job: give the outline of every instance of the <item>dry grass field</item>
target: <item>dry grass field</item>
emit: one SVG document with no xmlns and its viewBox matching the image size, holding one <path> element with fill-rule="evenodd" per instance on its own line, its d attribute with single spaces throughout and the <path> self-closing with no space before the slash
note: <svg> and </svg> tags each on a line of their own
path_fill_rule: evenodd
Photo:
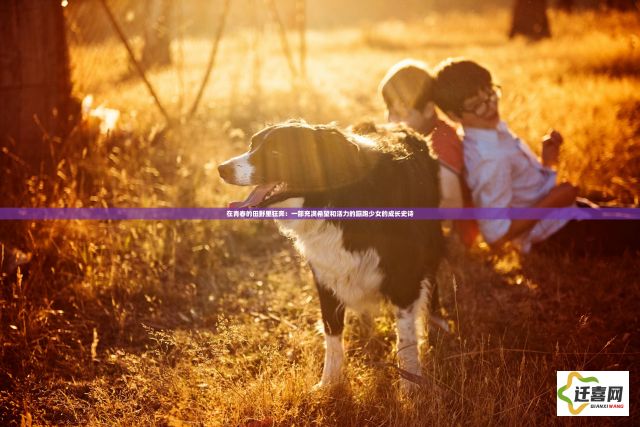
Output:
<svg viewBox="0 0 640 427">
<path fill-rule="evenodd" d="M 492 255 L 482 244 L 466 251 L 455 240 L 448 243 L 450 254 L 440 273 L 441 299 L 454 333 L 433 333 L 424 349 L 426 383 L 411 400 L 399 394 L 399 373 L 394 368 L 394 322 L 386 307 L 370 326 L 349 315 L 346 331 L 348 385 L 334 393 L 311 392 L 321 373 L 323 340 L 317 326 L 320 310 L 310 271 L 272 222 L 244 221 L 67 221 L 0 223 L 4 241 L 34 254 L 24 271 L 0 277 L 0 425 L 50 425 L 281 426 L 556 425 L 555 370 L 631 370 L 631 418 L 597 420 L 604 425 L 637 424 L 640 407 L 640 317 L 640 261 L 636 258 L 571 260 L 567 257 Z M 95 102 L 121 111 L 118 127 L 108 135 L 101 134 L 91 120 L 82 124 L 56 149 L 60 160 L 56 179 L 31 178 L 31 190 L 14 201 L 21 206 L 222 207 L 247 191 L 222 183 L 214 166 L 245 149 L 248 137 L 266 124 L 298 116 L 316 123 L 335 121 L 344 126 L 365 119 L 384 120 L 383 105 L 375 90 L 387 67 L 408 55 L 433 64 L 449 56 L 467 56 L 489 67 L 503 87 L 502 114 L 513 130 L 539 152 L 541 138 L 551 126 L 562 131 L 566 142 L 560 166 L 560 177 L 580 185 L 583 194 L 621 205 L 640 204 L 640 20 L 637 14 L 579 12 L 572 15 L 551 13 L 554 38 L 537 43 L 506 39 L 509 11 L 497 10 L 474 14 L 435 14 L 411 21 L 375 22 L 353 27 L 309 31 L 308 82 L 293 85 L 275 33 L 267 32 L 255 44 L 253 32 L 240 30 L 227 34 L 201 108 L 194 119 L 167 130 L 139 78 L 124 78 L 130 72 L 123 47 L 113 41 L 71 47 L 76 95 L 94 94 Z M 187 109 L 203 73 L 210 45 L 207 40 L 188 38 L 173 50 L 182 54 L 181 66 L 152 72 L 150 78 L 173 116 Z M 572 419 L 574 425 L 588 425 L 589 418 Z"/>
</svg>

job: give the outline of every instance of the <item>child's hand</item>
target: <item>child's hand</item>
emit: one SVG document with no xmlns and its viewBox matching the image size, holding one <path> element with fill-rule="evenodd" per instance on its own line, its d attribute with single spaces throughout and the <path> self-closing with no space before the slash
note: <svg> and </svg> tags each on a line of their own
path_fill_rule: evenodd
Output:
<svg viewBox="0 0 640 427">
<path fill-rule="evenodd" d="M 563 142 L 563 138 L 560 133 L 554 130 L 550 130 L 548 134 L 543 137 L 542 145 L 542 162 L 544 166 L 548 167 L 552 167 L 558 164 L 559 154 L 560 147 Z"/>
</svg>

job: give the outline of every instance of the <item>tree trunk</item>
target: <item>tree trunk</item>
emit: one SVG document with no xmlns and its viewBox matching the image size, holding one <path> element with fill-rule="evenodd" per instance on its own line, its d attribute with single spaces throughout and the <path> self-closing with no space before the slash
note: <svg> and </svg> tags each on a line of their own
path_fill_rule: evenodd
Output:
<svg viewBox="0 0 640 427">
<path fill-rule="evenodd" d="M 637 0 L 604 0 L 604 4 L 606 8 L 610 9 L 623 10 L 638 10 L 639 5 Z"/>
<path fill-rule="evenodd" d="M 511 29 L 509 33 L 509 38 L 521 35 L 533 40 L 543 39 L 551 36 L 547 14 L 547 0 L 515 0 Z"/>
<path fill-rule="evenodd" d="M 573 10 L 574 2 L 574 0 L 557 0 L 556 4 L 558 9 L 562 10 L 569 13 Z"/>
<path fill-rule="evenodd" d="M 3 177 L 15 167 L 27 167 L 29 172 L 33 174 L 52 171 L 55 167 L 53 158 L 52 137 L 63 135 L 69 128 L 73 111 L 77 104 L 71 100 L 71 85 L 63 9 L 59 0 L 1 0 L 0 5 L 0 162 Z"/>
</svg>

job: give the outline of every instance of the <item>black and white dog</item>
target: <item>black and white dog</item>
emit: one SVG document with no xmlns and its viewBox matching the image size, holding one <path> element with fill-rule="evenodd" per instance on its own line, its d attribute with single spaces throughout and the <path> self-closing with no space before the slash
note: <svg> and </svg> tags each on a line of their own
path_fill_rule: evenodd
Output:
<svg viewBox="0 0 640 427">
<path fill-rule="evenodd" d="M 301 122 L 287 122 L 266 128 L 252 137 L 249 151 L 218 166 L 220 176 L 231 185 L 256 186 L 245 201 L 232 203 L 230 207 L 353 208 L 408 208 L 439 207 L 438 163 L 431 155 L 426 141 L 419 135 L 405 128 L 376 128 L 372 125 L 362 127 L 357 132 L 343 131 L 331 125 L 311 125 Z M 340 381 L 343 358 L 342 334 L 346 307 L 362 312 L 386 297 L 397 309 L 397 351 L 400 367 L 414 374 L 420 374 L 417 322 L 427 305 L 438 266 L 443 254 L 443 239 L 440 222 L 421 220 L 357 220 L 317 219 L 313 220 L 279 220 L 278 225 L 282 233 L 293 239 L 298 250 L 309 261 L 319 294 L 325 335 L 326 352 L 320 387 Z"/>
</svg>

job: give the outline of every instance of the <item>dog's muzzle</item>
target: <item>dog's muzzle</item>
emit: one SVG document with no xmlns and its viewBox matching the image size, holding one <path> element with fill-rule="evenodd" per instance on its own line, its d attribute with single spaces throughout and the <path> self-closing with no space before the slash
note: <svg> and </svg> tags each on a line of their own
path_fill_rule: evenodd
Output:
<svg viewBox="0 0 640 427">
<path fill-rule="evenodd" d="M 226 162 L 221 164 L 218 166 L 218 171 L 221 178 L 226 181 L 229 182 L 233 180 L 235 172 L 234 164 L 230 162 Z"/>
</svg>

